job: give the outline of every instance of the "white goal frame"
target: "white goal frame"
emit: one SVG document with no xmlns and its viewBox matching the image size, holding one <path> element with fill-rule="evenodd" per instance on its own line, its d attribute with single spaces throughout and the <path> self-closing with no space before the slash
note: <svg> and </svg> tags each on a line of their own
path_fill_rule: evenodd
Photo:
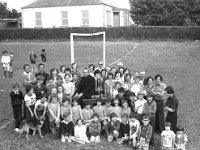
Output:
<svg viewBox="0 0 200 150">
<path fill-rule="evenodd" d="M 95 33 L 70 33 L 70 40 L 71 54 L 71 64 L 74 63 L 74 36 L 78 36 L 87 37 L 92 36 L 103 35 L 103 64 L 104 68 L 106 65 L 105 54 L 106 54 L 105 49 L 105 32 L 99 32 Z"/>
</svg>

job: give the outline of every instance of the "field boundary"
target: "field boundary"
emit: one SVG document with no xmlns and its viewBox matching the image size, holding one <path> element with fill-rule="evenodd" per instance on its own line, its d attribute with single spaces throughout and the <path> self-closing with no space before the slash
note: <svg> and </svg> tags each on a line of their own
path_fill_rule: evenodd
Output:
<svg viewBox="0 0 200 150">
<path fill-rule="evenodd" d="M 111 66 L 115 64 L 125 58 L 129 56 L 139 45 L 139 43 L 134 43 L 134 47 L 124 56 L 109 64 L 108 66 Z"/>
</svg>

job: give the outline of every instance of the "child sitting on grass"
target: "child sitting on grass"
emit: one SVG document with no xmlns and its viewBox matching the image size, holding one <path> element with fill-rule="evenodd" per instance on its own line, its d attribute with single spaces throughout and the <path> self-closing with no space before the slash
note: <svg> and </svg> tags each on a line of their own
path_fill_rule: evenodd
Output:
<svg viewBox="0 0 200 150">
<path fill-rule="evenodd" d="M 88 101 L 88 103 L 86 103 L 86 105 L 84 109 L 82 109 L 83 123 L 87 126 L 93 121 L 92 116 L 94 115 L 94 111 L 91 109 L 91 105 Z"/>
<path fill-rule="evenodd" d="M 107 137 L 107 141 L 110 142 L 111 142 L 115 139 L 116 140 L 118 140 L 119 133 L 120 127 L 120 122 L 121 121 L 117 120 L 117 115 L 115 113 L 111 113 L 110 118 L 110 120 L 107 124 L 105 128 L 106 133 Z"/>
<path fill-rule="evenodd" d="M 180 150 L 186 150 L 186 146 L 187 140 L 188 142 L 187 136 L 184 132 L 184 127 L 180 126 L 178 126 L 177 129 L 175 140 L 175 147 Z"/>
<path fill-rule="evenodd" d="M 57 100 L 57 95 L 52 95 L 51 99 L 50 97 L 50 103 L 49 101 L 48 105 L 49 119 L 50 129 L 53 135 L 56 135 L 57 131 L 58 127 L 59 129 L 60 123 L 60 105 Z"/>
<path fill-rule="evenodd" d="M 91 137 L 90 138 L 90 142 L 95 143 L 99 143 L 100 141 L 100 137 L 101 127 L 101 123 L 99 121 L 98 115 L 96 114 L 93 115 L 93 120 L 89 125 L 89 133 Z"/>
<path fill-rule="evenodd" d="M 91 142 L 89 141 L 87 136 L 86 133 L 86 128 L 85 124 L 84 126 L 82 121 L 83 120 L 79 119 L 77 120 L 77 124 L 74 129 L 74 138 L 73 136 L 72 140 L 81 144 L 86 144 Z"/>
<path fill-rule="evenodd" d="M 128 142 L 129 138 L 130 129 L 128 117 L 128 114 L 124 114 L 123 116 L 122 114 L 121 120 L 119 134 L 119 139 L 118 144 L 122 144 L 126 142 Z"/>
<path fill-rule="evenodd" d="M 151 139 L 152 135 L 152 127 L 149 122 L 150 122 L 150 118 L 147 116 L 143 116 L 142 122 L 143 124 L 141 125 L 140 132 L 139 145 L 138 149 L 141 150 L 148 150 L 149 148 L 149 143 Z"/>
<path fill-rule="evenodd" d="M 63 116 L 63 120 L 61 122 L 60 126 L 61 138 L 61 142 L 64 143 L 67 141 L 67 142 L 71 142 L 72 140 L 72 138 L 74 130 L 74 123 L 72 121 L 72 116 L 67 114 L 64 114 Z"/>
<path fill-rule="evenodd" d="M 136 119 L 137 115 L 133 113 L 131 113 L 129 117 L 129 121 L 130 131 L 129 135 L 130 135 L 129 139 L 131 140 L 132 144 L 132 145 L 135 149 L 137 147 L 139 143 L 138 143 L 140 128 L 140 122 Z"/>
<path fill-rule="evenodd" d="M 171 123 L 169 122 L 165 122 L 165 129 L 161 134 L 161 145 L 163 149 L 172 149 L 174 148 L 175 138 L 175 134 L 171 129 Z"/>
</svg>

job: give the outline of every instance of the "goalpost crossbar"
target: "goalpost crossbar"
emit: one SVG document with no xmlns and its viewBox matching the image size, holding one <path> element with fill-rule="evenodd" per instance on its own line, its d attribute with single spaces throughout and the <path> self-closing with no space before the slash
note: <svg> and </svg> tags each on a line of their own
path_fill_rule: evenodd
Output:
<svg viewBox="0 0 200 150">
<path fill-rule="evenodd" d="M 74 63 L 74 36 L 80 36 L 87 37 L 92 36 L 103 35 L 103 64 L 105 68 L 106 59 L 105 61 L 105 32 L 98 32 L 96 33 L 70 33 L 70 39 L 71 53 L 71 64 Z"/>
</svg>

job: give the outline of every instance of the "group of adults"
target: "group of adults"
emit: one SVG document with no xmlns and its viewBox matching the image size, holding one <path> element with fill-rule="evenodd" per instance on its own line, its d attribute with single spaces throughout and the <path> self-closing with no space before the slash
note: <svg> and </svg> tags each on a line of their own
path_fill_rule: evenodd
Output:
<svg viewBox="0 0 200 150">
<path fill-rule="evenodd" d="M 48 83 L 48 78 L 53 78 L 54 87 L 58 87 L 62 85 L 65 81 L 66 74 L 70 79 L 69 79 L 74 85 L 74 89 L 73 93 L 66 93 L 70 98 L 75 97 L 79 99 L 79 103 L 82 107 L 84 106 L 83 99 L 91 99 L 95 95 L 103 95 L 115 98 L 118 94 L 113 94 L 114 90 L 117 91 L 122 87 L 125 91 L 129 91 L 133 92 L 137 97 L 137 94 L 143 92 L 145 96 L 150 92 L 154 94 L 154 100 L 157 105 L 156 116 L 156 120 L 155 131 L 161 133 L 164 129 L 164 122 L 167 121 L 171 122 L 172 126 L 172 129 L 175 133 L 177 121 L 177 117 L 178 101 L 174 95 L 174 90 L 171 86 L 167 87 L 163 82 L 163 79 L 161 75 L 157 74 L 154 78 L 150 76 L 146 77 L 145 72 L 136 73 L 132 74 L 129 68 L 125 68 L 122 62 L 119 62 L 116 67 L 104 67 L 103 61 L 99 61 L 97 67 L 93 64 L 88 65 L 88 67 L 82 69 L 82 74 L 78 69 L 78 65 L 75 63 L 71 64 L 71 68 L 63 65 L 58 69 L 52 68 L 48 74 L 45 70 L 45 65 L 41 63 L 38 66 L 38 72 L 36 73 L 31 72 L 30 66 L 27 64 L 24 65 L 24 71 L 21 76 L 22 84 L 25 90 L 26 87 L 31 85 L 36 87 L 34 91 L 38 100 L 43 92 L 44 93 L 45 88 Z M 37 76 L 43 76 L 44 80 L 42 85 L 37 84 Z M 164 98 L 166 93 L 166 88 L 168 88 L 167 94 L 171 95 L 168 99 L 166 103 Z M 169 111 L 165 120 L 164 111 Z M 109 77 L 113 78 L 110 81 Z"/>
</svg>

